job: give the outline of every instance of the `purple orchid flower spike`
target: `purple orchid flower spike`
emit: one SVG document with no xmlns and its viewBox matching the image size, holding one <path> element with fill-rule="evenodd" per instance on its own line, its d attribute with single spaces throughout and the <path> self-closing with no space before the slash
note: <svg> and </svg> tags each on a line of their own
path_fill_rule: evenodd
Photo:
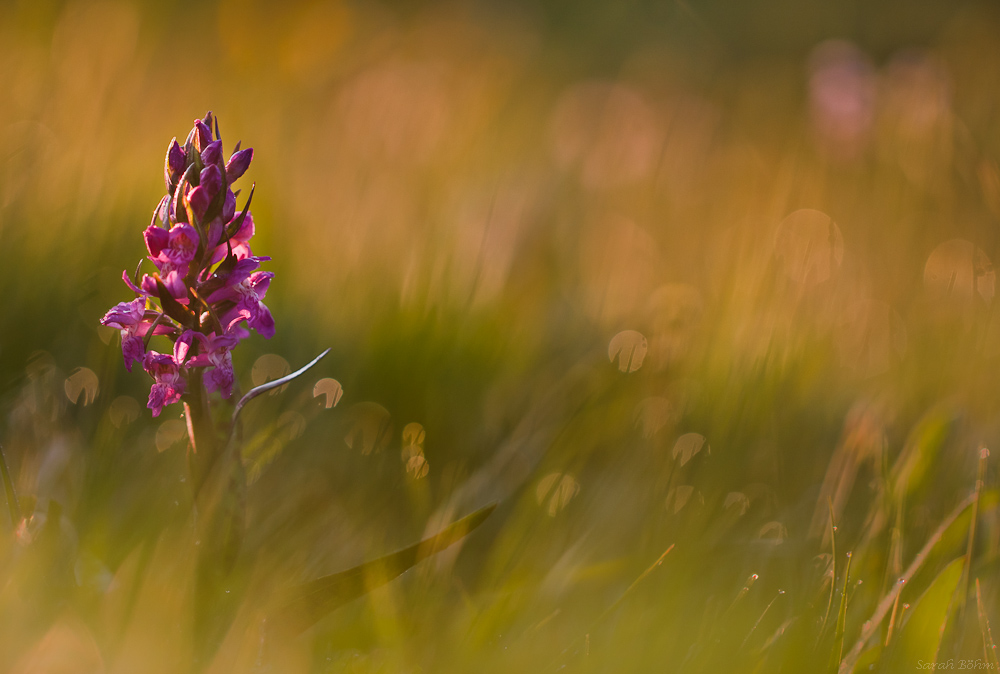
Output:
<svg viewBox="0 0 1000 674">
<path fill-rule="evenodd" d="M 199 548 L 194 596 L 195 633 L 202 642 L 204 633 L 214 632 L 216 611 L 208 610 L 222 595 L 223 585 L 234 567 L 240 549 L 245 518 L 242 503 L 246 482 L 237 424 L 240 412 L 250 400 L 303 374 L 327 354 L 329 348 L 297 372 L 253 388 L 234 403 L 224 403 L 237 388 L 231 352 L 255 330 L 267 339 L 275 334 L 275 321 L 263 301 L 275 274 L 259 269 L 270 257 L 253 255 L 249 244 L 257 228 L 250 210 L 252 187 L 241 212 L 237 212 L 237 194 L 232 185 L 245 174 L 253 155 L 252 149 L 236 150 L 226 163 L 217 121 L 211 113 L 195 122 L 183 145 L 173 138 L 164 159 L 165 194 L 142 235 L 148 255 L 131 275 L 125 270 L 121 276 L 135 298 L 115 305 L 101 320 L 101 324 L 121 331 L 123 360 L 129 372 L 136 361 L 153 380 L 146 403 L 155 419 L 171 404 L 183 403 L 189 442 L 187 461 L 199 539 L 209 543 Z M 196 662 L 210 662 L 210 652 L 199 641 Z M 226 424 L 217 409 L 224 404 L 232 411 Z M 150 341 L 157 338 L 172 345 L 170 350 Z M 204 616 L 213 616 L 207 631 L 200 618 Z M 142 263 L 156 267 L 143 275 Z"/>
<path fill-rule="evenodd" d="M 154 378 L 148 405 L 157 417 L 165 407 L 201 390 L 230 398 L 235 382 L 231 352 L 250 332 L 243 324 L 269 338 L 275 333 L 273 317 L 262 301 L 274 274 L 258 270 L 261 263 L 271 258 L 253 256 L 249 244 L 256 228 L 248 206 L 239 214 L 232 184 L 245 173 L 253 157 L 253 149 L 237 149 L 226 162 L 216 118 L 210 113 L 195 122 L 184 143 L 172 138 L 163 163 L 166 191 L 142 236 L 156 273 L 122 275 L 136 299 L 118 304 L 101 319 L 101 324 L 121 330 L 123 359 L 129 371 L 136 361 Z M 173 342 L 173 356 L 146 349 L 150 338 L 161 334 Z"/>
<path fill-rule="evenodd" d="M 238 210 L 235 183 L 245 174 L 253 158 L 253 150 L 236 148 L 227 162 L 215 117 L 210 113 L 195 123 L 183 144 L 175 138 L 169 143 L 164 163 L 165 194 L 153 212 L 151 221 L 142 234 L 149 260 L 156 269 L 147 273 L 123 271 L 122 278 L 135 299 L 118 304 L 101 319 L 101 324 L 121 330 L 123 360 L 129 372 L 137 361 L 153 379 L 147 406 L 157 418 L 168 405 L 184 401 L 192 447 L 204 464 L 198 471 L 210 464 L 211 455 L 225 444 L 211 418 L 210 406 L 219 404 L 209 398 L 217 392 L 222 399 L 231 399 L 236 385 L 231 352 L 254 331 L 269 339 L 276 333 L 274 319 L 264 300 L 274 274 L 259 268 L 271 258 L 254 255 L 250 245 L 257 226 L 249 208 L 253 193 L 252 186 L 242 210 Z M 240 410 L 247 401 L 274 386 L 272 381 L 247 392 L 235 406 L 229 428 L 231 434 Z M 149 348 L 151 339 L 158 336 L 168 339 L 173 348 L 164 353 Z M 321 359 L 325 353 L 290 377 L 298 376 Z"/>
</svg>

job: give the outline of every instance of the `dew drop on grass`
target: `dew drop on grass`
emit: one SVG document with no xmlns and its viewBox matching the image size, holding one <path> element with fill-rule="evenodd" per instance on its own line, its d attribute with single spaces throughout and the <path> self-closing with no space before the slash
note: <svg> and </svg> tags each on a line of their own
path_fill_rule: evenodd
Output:
<svg viewBox="0 0 1000 674">
<path fill-rule="evenodd" d="M 636 372 L 641 366 L 648 350 L 647 340 L 640 332 L 633 330 L 625 330 L 615 335 L 609 342 L 608 354 L 609 360 L 613 363 L 618 359 L 618 369 L 624 373 Z"/>
<path fill-rule="evenodd" d="M 91 370 L 85 367 L 79 367 L 70 374 L 66 379 L 64 383 L 64 389 L 67 397 L 72 403 L 86 405 L 92 403 L 98 394 L 99 384 L 97 375 Z"/>
<path fill-rule="evenodd" d="M 313 394 L 314 398 L 325 396 L 325 408 L 330 409 L 336 406 L 342 396 L 343 392 L 341 384 L 336 380 L 332 378 L 323 378 L 316 382 L 313 389 Z"/>
</svg>

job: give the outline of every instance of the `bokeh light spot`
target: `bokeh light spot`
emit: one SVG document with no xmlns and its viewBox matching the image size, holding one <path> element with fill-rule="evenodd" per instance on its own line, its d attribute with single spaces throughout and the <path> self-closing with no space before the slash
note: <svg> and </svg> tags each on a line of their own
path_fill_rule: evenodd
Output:
<svg viewBox="0 0 1000 674">
<path fill-rule="evenodd" d="M 99 388 L 98 376 L 91 369 L 84 367 L 79 367 L 64 381 L 64 389 L 67 397 L 72 403 L 86 405 L 92 403 L 98 394 Z"/>
<path fill-rule="evenodd" d="M 276 354 L 264 354 L 257 359 L 254 364 L 251 371 L 251 376 L 254 386 L 259 386 L 269 381 L 279 379 L 291 373 L 291 368 L 287 360 Z M 287 384 L 271 391 L 269 395 L 275 395 L 283 391 L 287 388 Z"/>
<path fill-rule="evenodd" d="M 293 410 L 290 410 L 283 413 L 278 417 L 277 424 L 280 429 L 285 433 L 286 440 L 290 441 L 299 437 L 304 433 L 307 423 L 305 417 L 300 413 Z"/>
<path fill-rule="evenodd" d="M 119 428 L 130 423 L 138 418 L 142 408 L 137 400 L 128 395 L 123 395 L 114 399 L 109 408 L 109 415 L 112 422 L 115 426 Z"/>
<path fill-rule="evenodd" d="M 387 444 L 392 433 L 391 415 L 386 409 L 377 403 L 371 402 L 362 402 L 351 407 L 349 413 L 352 419 L 352 424 L 345 438 L 345 442 L 349 448 L 360 451 L 364 456 L 376 451 L 381 451 Z"/>
<path fill-rule="evenodd" d="M 843 258 L 844 244 L 841 232 L 836 223 L 825 213 L 812 209 L 800 209 L 787 216 L 780 224 L 775 238 L 775 255 L 787 277 L 797 283 L 807 286 L 814 285 L 829 280 L 839 267 Z"/>
<path fill-rule="evenodd" d="M 680 460 L 680 465 L 683 466 L 704 448 L 710 453 L 705 436 L 692 432 L 681 435 L 675 442 L 672 452 L 672 458 Z"/>
<path fill-rule="evenodd" d="M 404 426 L 402 433 L 402 440 L 404 445 L 414 445 L 421 446 L 424 444 L 425 436 L 425 431 L 422 425 L 416 422 L 412 422 Z"/>
<path fill-rule="evenodd" d="M 666 425 L 674 415 L 673 404 L 665 397 L 648 397 L 639 402 L 634 413 L 634 423 L 639 427 L 644 438 L 652 437 Z"/>
<path fill-rule="evenodd" d="M 995 290 L 995 273 L 990 260 L 986 254 L 972 243 L 963 239 L 953 239 L 939 244 L 932 252 L 928 258 L 924 268 L 924 283 L 932 297 L 941 301 L 950 301 L 969 302 L 977 295 L 988 305 L 992 300 Z"/>
<path fill-rule="evenodd" d="M 180 441 L 187 436 L 187 427 L 185 421 L 175 419 L 165 421 L 159 425 L 156 434 L 155 442 L 157 450 L 161 452 L 165 451 Z"/>
<path fill-rule="evenodd" d="M 647 340 L 642 334 L 634 330 L 625 330 L 615 335 L 609 342 L 608 353 L 609 360 L 613 363 L 618 359 L 618 369 L 624 373 L 636 372 L 641 366 L 648 350 Z"/>
<path fill-rule="evenodd" d="M 408 459 L 406 466 L 407 473 L 416 479 L 420 479 L 426 477 L 429 471 L 429 465 L 424 455 L 422 454 L 415 454 Z"/>
<path fill-rule="evenodd" d="M 781 543 L 787 538 L 788 534 L 786 527 L 781 523 L 777 521 L 771 521 L 762 526 L 759 532 L 759 538 L 773 543 L 777 545 Z"/>
<path fill-rule="evenodd" d="M 749 509 L 750 503 L 749 498 L 742 492 L 735 491 L 727 494 L 723 506 L 725 510 L 735 513 L 741 517 Z"/>
<path fill-rule="evenodd" d="M 673 514 L 677 514 L 681 510 L 691 501 L 692 496 L 696 493 L 693 485 L 680 485 L 670 490 L 668 494 L 665 505 L 668 510 Z M 700 494 L 697 495 L 701 498 Z"/>
<path fill-rule="evenodd" d="M 337 380 L 330 378 L 323 378 L 316 382 L 313 389 L 313 397 L 325 396 L 325 408 L 330 409 L 337 405 L 343 394 L 343 390 L 341 385 Z"/>
<path fill-rule="evenodd" d="M 580 486 L 573 476 L 556 472 L 548 475 L 541 480 L 536 489 L 536 499 L 539 504 L 546 508 L 548 514 L 553 517 L 568 504 L 579 491 Z"/>
</svg>

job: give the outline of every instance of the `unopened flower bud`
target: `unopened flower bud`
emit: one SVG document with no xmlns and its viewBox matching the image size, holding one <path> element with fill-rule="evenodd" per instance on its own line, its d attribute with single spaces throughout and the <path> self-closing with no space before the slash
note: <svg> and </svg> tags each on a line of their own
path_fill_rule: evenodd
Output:
<svg viewBox="0 0 1000 674">
<path fill-rule="evenodd" d="M 221 189 L 222 185 L 222 179 L 221 172 L 218 166 L 214 165 L 209 165 L 201 171 L 199 178 L 199 185 L 203 188 L 207 190 L 210 199 L 214 199 Z"/>
<path fill-rule="evenodd" d="M 187 199 L 192 211 L 196 217 L 200 220 L 204 219 L 205 214 L 210 204 L 211 200 L 207 190 L 201 186 L 197 186 L 188 193 Z"/>
<path fill-rule="evenodd" d="M 194 128 L 197 132 L 194 139 L 196 148 L 200 152 L 207 148 L 212 141 L 212 132 L 208 125 L 203 120 L 195 120 L 195 126 Z"/>
<path fill-rule="evenodd" d="M 221 165 L 222 159 L 222 140 L 217 140 L 212 142 L 202 151 L 201 156 L 202 163 L 206 166 Z"/>
<path fill-rule="evenodd" d="M 144 232 L 144 237 L 147 248 L 151 257 L 155 257 L 159 256 L 161 252 L 169 243 L 169 235 L 168 231 L 155 225 L 151 224 Z"/>
<path fill-rule="evenodd" d="M 235 152 L 230 158 L 226 166 L 226 173 L 228 181 L 232 183 L 244 174 L 250 165 L 253 155 L 253 150 L 251 147 Z"/>
<path fill-rule="evenodd" d="M 236 198 L 232 190 L 227 189 L 227 192 L 223 203 L 222 222 L 228 222 L 232 220 L 235 215 L 236 205 Z"/>
<path fill-rule="evenodd" d="M 186 157 L 184 151 L 178 143 L 175 137 L 168 147 L 164 164 L 164 177 L 166 186 L 168 191 L 172 191 L 177 181 L 184 171 L 186 167 Z"/>
</svg>

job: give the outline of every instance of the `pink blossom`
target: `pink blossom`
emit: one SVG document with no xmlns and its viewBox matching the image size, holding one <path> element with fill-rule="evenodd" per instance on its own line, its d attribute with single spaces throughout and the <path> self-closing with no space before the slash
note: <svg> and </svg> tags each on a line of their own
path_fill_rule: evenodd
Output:
<svg viewBox="0 0 1000 674">
<path fill-rule="evenodd" d="M 146 372 L 154 377 L 155 382 L 151 388 L 148 400 L 147 407 L 152 410 L 153 417 L 158 417 L 164 406 L 179 401 L 185 389 L 186 382 L 180 372 L 180 368 L 173 356 L 149 351 L 143 361 L 143 366 Z"/>
<path fill-rule="evenodd" d="M 207 368 L 202 376 L 207 391 L 212 392 L 218 389 L 224 398 L 229 398 L 232 393 L 232 388 L 235 378 L 232 365 L 230 350 L 238 344 L 240 336 L 236 331 L 228 332 L 222 335 L 214 333 L 207 336 L 200 333 L 190 331 L 179 338 L 178 343 L 185 339 L 192 340 L 197 339 L 201 346 L 201 352 L 190 361 L 190 366 L 203 366 Z"/>
<path fill-rule="evenodd" d="M 229 301 L 234 303 L 221 319 L 224 327 L 228 330 L 245 319 L 248 325 L 269 340 L 273 335 L 275 330 L 273 319 L 268 309 L 262 302 L 274 274 L 270 272 L 255 271 L 241 279 L 236 273 L 227 286 L 213 293 L 209 301 Z"/>
<path fill-rule="evenodd" d="M 126 369 L 131 372 L 133 361 L 142 363 L 144 355 L 144 343 L 139 331 L 145 311 L 145 297 L 139 297 L 132 301 L 120 303 L 106 313 L 100 324 L 121 330 L 122 351 Z"/>
</svg>

